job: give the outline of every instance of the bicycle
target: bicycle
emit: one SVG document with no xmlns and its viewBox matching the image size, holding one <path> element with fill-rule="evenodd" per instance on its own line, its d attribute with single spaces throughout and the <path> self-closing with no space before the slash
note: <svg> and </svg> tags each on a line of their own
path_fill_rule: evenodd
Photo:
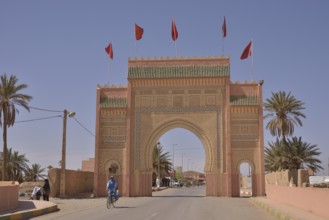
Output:
<svg viewBox="0 0 329 220">
<path fill-rule="evenodd" d="M 107 199 L 107 203 L 106 203 L 107 205 L 107 207 L 109 210 L 112 204 L 113 208 L 115 208 L 115 200 L 116 202 L 115 196 L 115 192 L 113 190 L 109 190 L 108 193 Z"/>
</svg>

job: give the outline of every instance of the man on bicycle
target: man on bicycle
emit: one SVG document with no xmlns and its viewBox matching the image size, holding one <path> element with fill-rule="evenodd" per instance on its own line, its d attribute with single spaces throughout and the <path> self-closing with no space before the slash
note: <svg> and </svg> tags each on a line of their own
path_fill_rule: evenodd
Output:
<svg viewBox="0 0 329 220">
<path fill-rule="evenodd" d="M 117 182 L 113 176 L 111 176 L 107 183 L 107 185 L 106 189 L 108 190 L 109 196 L 114 195 L 115 200 L 117 201 L 118 199 L 118 192 L 117 194 L 118 187 Z"/>
</svg>

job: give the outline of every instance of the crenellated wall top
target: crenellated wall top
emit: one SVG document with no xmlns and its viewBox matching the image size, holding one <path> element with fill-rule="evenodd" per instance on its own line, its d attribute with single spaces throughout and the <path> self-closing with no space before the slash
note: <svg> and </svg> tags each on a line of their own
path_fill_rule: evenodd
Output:
<svg viewBox="0 0 329 220">
<path fill-rule="evenodd" d="M 105 88 L 111 89 L 115 89 L 119 88 L 119 89 L 123 88 L 127 88 L 127 85 L 124 86 L 120 84 L 117 86 L 116 86 L 113 84 L 110 86 L 106 84 L 104 86 L 98 85 L 97 86 L 98 89 L 107 89 Z"/>
<path fill-rule="evenodd" d="M 210 56 L 202 57 L 204 56 L 196 57 L 197 56 L 191 57 L 187 56 L 185 57 L 176 57 L 172 58 L 168 57 L 164 58 L 162 57 L 156 58 L 158 57 L 150 58 L 149 57 L 143 58 L 144 57 L 139 58 L 135 57 L 136 58 L 128 58 L 128 67 L 144 67 L 153 66 L 151 67 L 160 66 L 164 67 L 167 66 L 199 66 L 220 65 L 229 65 L 230 63 L 230 58 L 229 56 L 223 57 L 225 56 Z"/>
<path fill-rule="evenodd" d="M 102 87 L 103 86 L 98 85 L 96 89 L 100 91 L 100 98 L 107 97 L 119 98 L 123 97 L 125 98 L 127 97 L 127 93 L 128 89 L 127 86 L 123 86 L 121 85 L 117 86 L 117 87 L 113 85 L 110 87 L 109 87 L 106 85 Z"/>
<path fill-rule="evenodd" d="M 215 56 L 215 57 L 200 57 L 188 58 L 190 57 L 182 58 L 165 58 L 143 59 L 143 58 L 131 60 L 130 58 L 128 61 L 128 80 L 137 79 L 141 79 L 178 78 L 219 77 L 230 77 L 230 57 L 219 57 Z"/>
</svg>

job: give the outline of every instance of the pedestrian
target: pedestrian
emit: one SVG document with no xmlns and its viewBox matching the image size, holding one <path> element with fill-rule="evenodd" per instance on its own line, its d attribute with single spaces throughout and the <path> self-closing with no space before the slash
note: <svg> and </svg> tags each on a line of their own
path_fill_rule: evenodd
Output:
<svg viewBox="0 0 329 220">
<path fill-rule="evenodd" d="M 43 190 L 43 200 L 48 201 L 49 201 L 50 188 L 49 181 L 48 179 L 45 179 L 45 182 L 43 188 L 42 186 Z"/>
<path fill-rule="evenodd" d="M 33 189 L 30 199 L 32 200 L 36 199 L 34 200 L 40 200 L 41 194 L 41 187 L 37 186 L 36 185 Z"/>
</svg>

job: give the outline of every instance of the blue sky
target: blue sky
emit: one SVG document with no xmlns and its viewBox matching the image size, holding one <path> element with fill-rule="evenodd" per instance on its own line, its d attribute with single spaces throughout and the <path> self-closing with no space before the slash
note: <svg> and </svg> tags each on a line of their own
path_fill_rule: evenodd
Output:
<svg viewBox="0 0 329 220">
<path fill-rule="evenodd" d="M 127 85 L 128 57 L 175 57 L 175 46 L 171 38 L 171 19 L 175 19 L 179 34 L 177 45 L 178 56 L 213 56 L 222 54 L 221 26 L 225 15 L 227 24 L 227 36 L 225 40 L 225 54 L 231 57 L 231 82 L 249 80 L 264 80 L 263 90 L 264 100 L 270 97 L 272 92 L 282 91 L 290 92 L 298 99 L 304 102 L 306 108 L 304 112 L 307 118 L 303 120 L 303 127 L 295 129 L 295 136 L 302 136 L 304 141 L 318 145 L 322 153 L 320 159 L 327 175 L 329 152 L 326 139 L 327 134 L 329 105 L 327 99 L 329 51 L 329 2 L 325 0 L 312 1 L 300 0 L 282 1 L 222 1 L 218 0 L 160 1 L 141 0 L 137 1 L 114 1 L 58 0 L 54 1 L 34 0 L 29 1 L 3 0 L 0 4 L 0 74 L 15 74 L 20 82 L 30 86 L 24 92 L 34 97 L 30 106 L 45 109 L 62 111 L 66 109 L 77 112 L 76 119 L 91 132 L 95 132 L 95 120 L 96 88 L 98 84 L 105 85 L 110 79 L 110 84 Z M 25 154 L 31 163 L 38 163 L 45 167 L 49 165 L 58 167 L 58 162 L 61 158 L 62 132 L 62 117 L 56 117 L 45 120 L 17 123 L 8 130 L 8 143 L 13 149 Z M 71 169 L 81 168 L 81 160 L 94 156 L 94 137 L 71 118 L 67 120 L 67 167 Z M 189 158 L 190 165 L 195 164 L 203 169 L 204 152 L 199 140 L 190 133 L 177 129 L 165 134 L 160 141 L 171 153 L 173 144 L 178 144 L 175 159 L 175 165 L 181 165 L 182 152 L 187 154 L 183 159 Z M 61 112 L 49 112 L 32 109 L 30 113 L 20 109 L 17 121 L 61 115 Z M 244 48 L 252 38 L 254 42 L 253 68 L 250 59 L 241 61 L 239 58 Z M 144 35 L 142 41 L 134 42 L 134 22 L 144 28 Z M 110 61 L 104 50 L 111 41 L 113 45 L 114 60 Z M 265 142 L 275 140 L 265 130 Z"/>
</svg>

